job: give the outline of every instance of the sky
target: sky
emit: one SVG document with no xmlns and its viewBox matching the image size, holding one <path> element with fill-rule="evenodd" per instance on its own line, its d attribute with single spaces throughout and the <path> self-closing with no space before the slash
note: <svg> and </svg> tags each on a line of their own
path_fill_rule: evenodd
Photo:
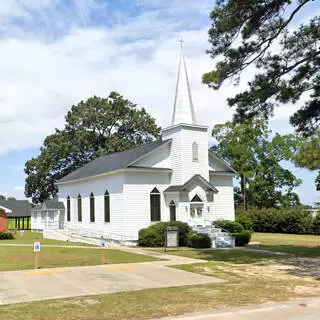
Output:
<svg viewBox="0 0 320 320">
<path fill-rule="evenodd" d="M 39 149 L 45 137 L 54 132 L 55 128 L 63 128 L 65 115 L 72 105 L 93 95 L 106 97 L 112 91 L 116 91 L 145 109 L 157 120 L 158 125 L 164 127 L 169 126 L 172 112 L 181 38 L 184 40 L 184 49 L 195 110 L 198 123 L 209 126 L 231 120 L 233 111 L 227 106 L 226 99 L 245 87 L 252 74 L 252 70 L 243 75 L 243 80 L 238 88 L 228 84 L 218 91 L 213 91 L 201 83 L 202 74 L 212 69 L 214 64 L 205 51 L 209 48 L 207 33 L 210 25 L 209 13 L 215 1 L 198 0 L 175 0 L 12 0 L 0 2 L 0 178 L 0 194 L 24 199 L 24 163 L 39 154 Z M 289 168 L 304 182 L 297 190 L 303 203 L 312 205 L 320 196 L 315 190 L 314 180 L 317 173 L 289 165 Z M 288 118 L 298 106 L 286 105 L 276 110 L 270 125 L 274 132 L 286 133 L 293 132 L 293 128 L 289 125 Z M 317 10 L 315 5 L 302 13 L 299 19 L 306 19 Z"/>
</svg>

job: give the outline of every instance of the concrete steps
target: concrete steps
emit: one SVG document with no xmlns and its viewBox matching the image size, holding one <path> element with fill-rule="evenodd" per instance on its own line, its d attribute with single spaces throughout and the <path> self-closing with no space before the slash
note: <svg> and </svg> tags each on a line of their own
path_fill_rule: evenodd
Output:
<svg viewBox="0 0 320 320">
<path fill-rule="evenodd" d="M 208 226 L 192 226 L 193 230 L 201 234 L 205 234 L 209 236 L 212 242 L 211 248 L 231 248 L 235 247 L 235 241 L 234 237 L 230 236 L 228 232 L 223 231 L 219 228 L 214 227 L 216 226 L 210 225 L 206 225 Z"/>
</svg>

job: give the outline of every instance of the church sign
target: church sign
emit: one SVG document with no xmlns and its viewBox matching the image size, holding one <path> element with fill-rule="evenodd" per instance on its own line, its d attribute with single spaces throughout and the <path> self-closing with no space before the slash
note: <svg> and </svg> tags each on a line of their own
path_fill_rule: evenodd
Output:
<svg viewBox="0 0 320 320">
<path fill-rule="evenodd" d="M 172 226 L 168 226 L 165 230 L 165 249 L 168 248 L 178 248 L 179 246 L 179 231 L 178 227 Z"/>
</svg>

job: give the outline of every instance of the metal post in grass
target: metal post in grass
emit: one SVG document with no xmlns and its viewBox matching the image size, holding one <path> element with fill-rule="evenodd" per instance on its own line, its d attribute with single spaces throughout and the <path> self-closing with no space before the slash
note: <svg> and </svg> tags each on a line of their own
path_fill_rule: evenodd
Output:
<svg viewBox="0 0 320 320">
<path fill-rule="evenodd" d="M 34 251 L 35 255 L 34 256 L 34 268 L 37 269 L 39 268 L 39 257 L 41 246 L 40 242 L 36 239 L 34 243 Z"/>
<path fill-rule="evenodd" d="M 105 264 L 105 252 L 106 242 L 103 236 L 101 236 L 100 241 L 100 247 L 102 254 L 102 264 Z"/>
</svg>

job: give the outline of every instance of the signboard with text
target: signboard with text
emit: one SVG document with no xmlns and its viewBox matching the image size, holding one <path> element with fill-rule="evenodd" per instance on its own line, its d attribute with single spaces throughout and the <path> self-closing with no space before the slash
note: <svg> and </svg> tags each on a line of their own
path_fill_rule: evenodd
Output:
<svg viewBox="0 0 320 320">
<path fill-rule="evenodd" d="M 168 226 L 165 231 L 165 248 L 178 248 L 179 246 L 179 230 L 177 227 L 173 226 Z"/>
</svg>

